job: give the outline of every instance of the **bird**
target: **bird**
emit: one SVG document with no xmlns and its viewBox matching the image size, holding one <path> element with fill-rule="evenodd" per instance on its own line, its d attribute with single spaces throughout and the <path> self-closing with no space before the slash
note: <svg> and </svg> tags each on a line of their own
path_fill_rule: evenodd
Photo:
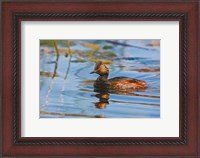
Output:
<svg viewBox="0 0 200 158">
<path fill-rule="evenodd" d="M 120 77 L 116 77 L 108 79 L 109 71 L 108 67 L 104 64 L 103 63 L 102 61 L 97 61 L 94 70 L 91 72 L 89 73 L 91 74 L 95 73 L 99 75 L 99 77 L 95 80 L 94 84 L 94 88 L 97 90 L 110 91 L 134 91 L 143 90 L 147 88 L 148 86 L 146 82 L 142 80 L 138 80 L 138 79 L 121 76 Z"/>
</svg>

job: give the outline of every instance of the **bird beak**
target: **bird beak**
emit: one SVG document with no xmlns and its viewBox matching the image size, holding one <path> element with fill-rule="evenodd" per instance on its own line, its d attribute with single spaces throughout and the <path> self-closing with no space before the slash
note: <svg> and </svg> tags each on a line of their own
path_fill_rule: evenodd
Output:
<svg viewBox="0 0 200 158">
<path fill-rule="evenodd" d="M 94 71 L 90 72 L 90 74 L 96 73 L 95 69 Z"/>
</svg>

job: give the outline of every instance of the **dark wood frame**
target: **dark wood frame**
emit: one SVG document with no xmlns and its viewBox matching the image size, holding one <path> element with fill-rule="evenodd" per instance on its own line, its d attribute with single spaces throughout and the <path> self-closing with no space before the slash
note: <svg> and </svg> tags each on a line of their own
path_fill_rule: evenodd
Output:
<svg viewBox="0 0 200 158">
<path fill-rule="evenodd" d="M 2 2 L 2 18 L 2 51 L 2 91 L 2 143 L 4 156 L 49 156 L 47 155 L 56 156 L 121 156 L 153 156 L 191 156 L 196 157 L 200 156 L 199 145 L 199 135 L 198 123 L 199 119 L 198 112 L 198 66 L 198 11 L 199 7 L 198 1 L 178 2 L 177 6 L 174 2 L 158 2 L 154 3 L 142 2 L 70 2 L 63 3 L 45 2 Z M 180 109 L 180 136 L 177 138 L 22 138 L 20 135 L 20 104 L 21 100 L 20 95 L 21 86 L 20 63 L 20 22 L 24 20 L 178 20 L 180 23 Z"/>
</svg>

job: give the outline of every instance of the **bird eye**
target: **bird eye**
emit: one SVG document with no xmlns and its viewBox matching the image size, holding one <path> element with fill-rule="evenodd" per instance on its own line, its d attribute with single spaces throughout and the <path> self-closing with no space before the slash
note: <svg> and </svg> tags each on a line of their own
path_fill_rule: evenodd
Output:
<svg viewBox="0 0 200 158">
<path fill-rule="evenodd" d="M 100 70 L 100 66 L 97 70 L 98 72 Z"/>
</svg>

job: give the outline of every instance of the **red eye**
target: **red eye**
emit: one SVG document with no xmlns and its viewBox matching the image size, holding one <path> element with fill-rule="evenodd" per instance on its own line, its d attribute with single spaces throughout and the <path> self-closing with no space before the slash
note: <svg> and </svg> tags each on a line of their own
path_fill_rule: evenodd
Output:
<svg viewBox="0 0 200 158">
<path fill-rule="evenodd" d="M 98 72 L 100 70 L 100 66 L 97 70 Z"/>
</svg>

